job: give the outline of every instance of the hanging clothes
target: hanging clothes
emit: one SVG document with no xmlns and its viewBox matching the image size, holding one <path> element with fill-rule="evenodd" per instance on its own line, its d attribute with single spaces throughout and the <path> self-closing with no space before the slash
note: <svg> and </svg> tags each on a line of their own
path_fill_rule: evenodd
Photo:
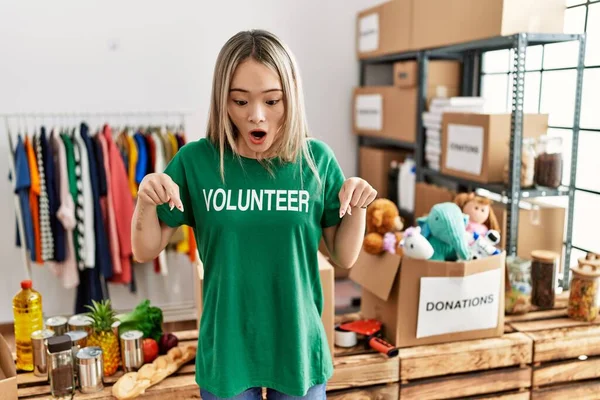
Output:
<svg viewBox="0 0 600 400">
<path fill-rule="evenodd" d="M 34 243 L 31 249 L 31 259 L 33 262 L 40 263 L 42 262 L 41 253 L 41 242 L 39 218 L 39 205 L 40 185 L 39 174 L 35 155 L 32 144 L 27 136 L 24 143 L 27 154 L 30 174 L 30 182 L 31 182 L 29 194 L 30 210 L 31 210 L 34 236 Z"/>
<path fill-rule="evenodd" d="M 117 227 L 116 223 L 115 210 L 112 193 L 112 185 L 111 170 L 109 164 L 109 156 L 107 143 L 104 134 L 100 133 L 96 137 L 100 145 L 101 151 L 103 154 L 103 160 L 106 179 L 106 208 L 107 214 L 106 223 L 109 240 L 110 251 L 113 265 L 113 274 L 119 275 L 123 273 L 121 262 L 119 240 L 117 232 Z M 110 130 L 109 126 L 105 124 L 103 131 Z"/>
<path fill-rule="evenodd" d="M 75 227 L 73 230 L 73 239 L 75 250 L 75 257 L 76 263 L 79 269 L 84 269 L 84 264 L 82 260 L 82 247 L 84 243 L 83 237 L 84 233 L 83 222 L 83 214 L 82 201 L 79 200 L 80 195 L 80 191 L 78 188 L 77 167 L 77 163 L 75 155 L 75 148 L 72 140 L 69 134 L 65 133 L 60 135 L 66 151 L 67 171 L 69 182 L 69 188 L 73 201 L 75 221 Z"/>
<path fill-rule="evenodd" d="M 92 223 L 95 255 L 93 266 L 100 269 L 100 273 L 104 278 L 109 279 L 113 276 L 113 269 L 109 249 L 107 236 L 103 221 L 100 205 L 100 188 L 98 166 L 96 160 L 96 152 L 91 138 L 89 135 L 89 128 L 87 124 L 81 123 L 79 131 L 82 142 L 85 155 L 83 158 L 87 157 L 89 169 L 82 171 L 89 177 L 91 189 L 91 199 L 93 214 L 93 225 Z"/>
<path fill-rule="evenodd" d="M 79 128 L 78 126 L 74 131 L 73 142 L 75 151 L 76 163 L 79 157 L 79 168 L 76 168 L 78 195 L 77 212 L 83 211 L 83 219 L 82 219 L 84 231 L 83 237 L 82 256 L 83 265 L 87 268 L 94 268 L 96 255 L 96 246 L 94 234 L 94 199 L 93 195 L 90 171 L 90 161 L 87 149 Z"/>
<path fill-rule="evenodd" d="M 73 231 L 76 225 L 75 214 L 75 209 L 72 192 L 70 188 L 69 171 L 67 164 L 67 150 L 65 144 L 58 133 L 53 132 L 50 139 L 52 151 L 56 161 L 55 165 L 58 172 L 59 202 L 60 204 L 56 214 L 57 218 L 65 233 L 64 236 L 66 247 L 64 261 L 47 263 L 50 269 L 62 282 L 64 288 L 69 289 L 77 287 L 80 283 L 75 254 L 74 236 Z M 70 161 L 74 164 L 74 159 Z M 74 165 L 73 167 L 73 176 L 74 174 Z"/>
<path fill-rule="evenodd" d="M 116 223 L 119 240 L 122 274 L 117 274 L 113 273 L 113 277 L 110 282 L 121 283 L 131 283 L 131 258 L 133 254 L 131 244 L 131 222 L 133 217 L 134 205 L 131 195 L 127 171 L 121 157 L 119 150 L 113 140 L 110 128 L 106 127 L 102 132 L 107 144 L 107 156 L 109 160 L 111 195 L 114 206 Z"/>
<path fill-rule="evenodd" d="M 24 237 L 20 244 L 30 250 L 34 248 L 35 244 L 33 223 L 29 193 L 31 185 L 31 177 L 26 147 L 20 135 L 19 134 L 14 154 L 15 170 L 15 192 L 18 196 L 20 204 L 24 232 L 20 232 L 20 235 L 16 238 Z M 35 251 L 30 252 L 30 256 L 35 255 Z"/>
<path fill-rule="evenodd" d="M 132 198 L 136 198 L 137 196 L 138 185 L 136 183 L 136 166 L 138 162 L 138 151 L 137 146 L 132 136 L 126 134 L 126 138 L 128 145 L 129 150 L 128 157 L 129 163 L 127 164 L 128 170 L 128 179 Z"/>
<path fill-rule="evenodd" d="M 54 242 L 50 222 L 50 210 L 47 185 L 46 184 L 46 173 L 44 163 L 41 139 L 43 135 L 45 139 L 45 127 L 41 127 L 41 133 L 35 137 L 35 144 L 36 161 L 38 166 L 38 170 L 40 182 L 39 209 L 40 227 L 41 255 L 42 262 L 48 261 L 54 259 Z"/>
<path fill-rule="evenodd" d="M 142 133 L 138 131 L 134 136 L 135 144 L 137 148 L 138 152 L 138 158 L 135 170 L 135 174 L 136 192 L 134 197 L 137 197 L 137 186 L 142 180 L 146 173 L 148 161 L 148 150 L 147 146 L 146 141 Z"/>
<path fill-rule="evenodd" d="M 48 138 L 44 128 L 40 140 L 42 151 L 42 156 L 44 167 L 46 174 L 46 183 L 51 233 L 53 245 L 53 254 L 52 261 L 63 262 L 66 257 L 66 253 L 65 230 L 59 221 L 58 216 L 58 210 L 60 205 L 59 186 L 60 171 L 51 144 L 52 138 L 55 134 L 54 129 Z"/>
</svg>

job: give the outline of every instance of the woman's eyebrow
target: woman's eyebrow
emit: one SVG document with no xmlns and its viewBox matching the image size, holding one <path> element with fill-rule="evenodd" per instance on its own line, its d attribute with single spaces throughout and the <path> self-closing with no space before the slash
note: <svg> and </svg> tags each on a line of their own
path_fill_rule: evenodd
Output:
<svg viewBox="0 0 600 400">
<path fill-rule="evenodd" d="M 229 90 L 231 91 L 229 92 L 239 91 L 237 92 L 249 93 L 249 91 L 245 89 L 239 88 L 233 88 Z M 275 88 L 271 88 L 271 89 L 264 90 L 263 93 L 266 93 L 276 91 L 282 91 L 282 89 Z"/>
</svg>

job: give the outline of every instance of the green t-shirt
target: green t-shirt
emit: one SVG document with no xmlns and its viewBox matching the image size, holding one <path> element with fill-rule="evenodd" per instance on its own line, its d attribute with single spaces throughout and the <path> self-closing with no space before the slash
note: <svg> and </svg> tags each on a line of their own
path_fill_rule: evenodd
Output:
<svg viewBox="0 0 600 400">
<path fill-rule="evenodd" d="M 270 173 L 256 159 L 237 157 L 229 149 L 224 156 L 225 184 L 221 181 L 218 148 L 207 139 L 200 139 L 182 147 L 164 171 L 179 185 L 184 213 L 174 208 L 171 212 L 166 204 L 158 207 L 158 217 L 170 227 L 186 224 L 193 227 L 201 259 L 204 265 L 203 310 L 201 320 L 196 363 L 196 380 L 199 386 L 220 397 L 231 397 L 251 387 L 269 387 L 292 396 L 303 396 L 311 386 L 327 382 L 333 373 L 333 365 L 321 316 L 323 301 L 317 255 L 322 229 L 340 223 L 338 194 L 344 181 L 343 173 L 331 149 L 321 141 L 308 139 L 321 182 L 321 187 L 306 162 L 302 162 L 303 180 L 300 179 L 300 163 L 282 163 L 275 161 Z"/>
</svg>

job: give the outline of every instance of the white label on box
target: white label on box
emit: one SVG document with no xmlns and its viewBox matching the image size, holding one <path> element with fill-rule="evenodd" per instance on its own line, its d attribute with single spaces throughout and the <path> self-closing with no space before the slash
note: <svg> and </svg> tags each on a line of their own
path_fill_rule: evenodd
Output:
<svg viewBox="0 0 600 400">
<path fill-rule="evenodd" d="M 361 18 L 359 22 L 359 42 L 358 44 L 359 52 L 368 52 L 377 50 L 379 47 L 379 13 L 373 13 Z"/>
<path fill-rule="evenodd" d="M 484 128 L 479 126 L 452 124 L 448 124 L 446 155 L 446 163 L 445 167 L 450 169 L 464 172 L 475 175 L 480 175 L 482 170 L 483 156 Z"/>
<path fill-rule="evenodd" d="M 370 94 L 368 95 L 357 95 L 355 102 L 355 114 L 356 128 L 361 129 L 375 130 L 379 131 L 383 129 L 383 99 L 381 94 Z"/>
<path fill-rule="evenodd" d="M 451 333 L 493 328 L 497 327 L 498 321 L 499 303 L 502 269 L 492 270 L 463 277 L 422 277 L 420 283 L 420 295 L 416 337 L 420 338 Z"/>
</svg>

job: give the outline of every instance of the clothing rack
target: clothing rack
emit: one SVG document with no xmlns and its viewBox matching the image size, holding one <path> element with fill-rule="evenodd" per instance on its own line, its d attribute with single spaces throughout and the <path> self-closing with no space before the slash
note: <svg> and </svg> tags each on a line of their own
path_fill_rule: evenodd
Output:
<svg viewBox="0 0 600 400">
<path fill-rule="evenodd" d="M 66 125 L 74 122 L 73 119 L 101 119 L 106 120 L 102 123 L 109 123 L 114 122 L 113 125 L 140 125 L 140 120 L 145 120 L 144 124 L 152 124 L 157 118 L 165 118 L 168 123 L 169 118 L 174 118 L 178 120 L 181 127 L 185 126 L 185 118 L 193 114 L 189 112 L 175 111 L 146 111 L 118 112 L 43 112 L 35 113 L 31 112 L 21 113 L 4 113 L 0 115 L 4 119 L 9 153 L 8 163 L 9 173 L 12 178 L 13 188 L 13 193 L 16 185 L 15 162 L 13 153 L 14 149 L 14 145 L 11 133 L 11 120 L 17 119 L 17 131 L 23 131 L 23 127 L 27 128 L 27 122 L 33 121 L 33 126 L 46 124 L 61 125 Z M 26 279 L 32 279 L 32 272 L 31 261 L 27 247 L 21 209 L 18 196 L 14 193 L 14 201 L 18 227 L 21 240 L 21 248 L 24 262 L 23 263 Z M 120 120 L 120 123 L 114 120 Z"/>
</svg>

